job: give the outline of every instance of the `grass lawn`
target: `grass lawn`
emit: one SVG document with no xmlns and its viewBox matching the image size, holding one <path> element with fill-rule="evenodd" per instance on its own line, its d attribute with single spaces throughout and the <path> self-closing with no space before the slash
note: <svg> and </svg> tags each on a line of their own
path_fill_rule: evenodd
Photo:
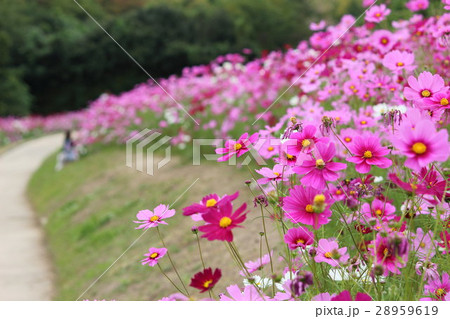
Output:
<svg viewBox="0 0 450 319">
<path fill-rule="evenodd" d="M 190 229 L 194 222 L 188 217 L 182 216 L 181 209 L 210 193 L 230 194 L 238 190 L 242 193 L 239 202 L 252 196 L 243 182 L 249 174 L 247 170 L 214 163 L 198 166 L 194 166 L 175 160 L 150 177 L 125 166 L 125 146 L 107 146 L 98 151 L 93 151 L 79 161 L 68 165 L 60 172 L 54 172 L 55 154 L 48 158 L 31 179 L 28 190 L 30 200 L 45 226 L 49 247 L 57 274 L 57 300 L 75 300 L 142 234 L 142 230 L 136 230 L 133 221 L 137 212 L 143 209 L 152 209 L 160 203 L 171 204 L 198 178 L 198 182 L 172 206 L 178 213 L 168 221 L 169 225 L 161 227 L 162 234 L 187 286 L 193 274 L 202 269 L 195 238 Z M 150 229 L 104 275 L 81 299 L 154 300 L 176 291 L 163 276 L 158 269 L 141 266 L 139 262 L 150 246 L 161 247 L 155 229 Z M 241 282 L 236 267 L 228 256 L 224 257 L 228 252 L 223 243 L 201 240 L 206 266 L 219 267 L 223 270 L 223 278 L 217 288 L 217 293 L 233 282 Z M 251 231 L 239 229 L 235 231 L 237 245 L 246 260 L 259 258 L 259 244 L 262 228 L 258 210 L 248 203 L 251 211 L 245 224 Z M 163 269 L 175 280 L 175 276 L 166 257 L 162 262 Z M 272 243 L 280 241 L 273 228 L 270 232 Z"/>
</svg>

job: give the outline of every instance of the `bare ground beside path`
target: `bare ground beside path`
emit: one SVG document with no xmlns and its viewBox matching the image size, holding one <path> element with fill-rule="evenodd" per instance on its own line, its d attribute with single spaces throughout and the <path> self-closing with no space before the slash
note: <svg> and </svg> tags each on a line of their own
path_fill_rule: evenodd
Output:
<svg viewBox="0 0 450 319">
<path fill-rule="evenodd" d="M 53 290 L 53 280 L 52 271 L 47 252 L 43 234 L 37 219 L 26 198 L 26 189 L 28 181 L 33 173 L 49 155 L 62 146 L 62 135 L 57 134 L 40 138 L 21 144 L 6 152 L 0 156 L 0 300 L 51 300 Z"/>
</svg>

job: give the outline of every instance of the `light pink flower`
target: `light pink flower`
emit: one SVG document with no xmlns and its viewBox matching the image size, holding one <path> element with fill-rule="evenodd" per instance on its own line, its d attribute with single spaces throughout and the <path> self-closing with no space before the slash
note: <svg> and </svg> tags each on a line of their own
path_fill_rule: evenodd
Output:
<svg viewBox="0 0 450 319">
<path fill-rule="evenodd" d="M 398 50 L 394 50 L 385 55 L 383 59 L 383 65 L 387 68 L 396 73 L 401 73 L 402 70 L 411 71 L 417 67 L 414 64 L 414 53 L 402 52 Z"/>
<path fill-rule="evenodd" d="M 148 264 L 150 267 L 154 267 L 157 264 L 159 259 L 163 257 L 167 252 L 167 249 L 165 248 L 150 248 L 148 253 L 143 256 L 148 256 L 142 260 L 141 261 L 142 265 Z"/>
<path fill-rule="evenodd" d="M 334 267 L 339 267 L 341 263 L 345 263 L 349 259 L 349 255 L 347 253 L 347 247 L 339 248 L 338 244 L 335 240 L 323 238 L 319 240 L 316 255 L 313 259 L 317 262 L 324 262 Z"/>
<path fill-rule="evenodd" d="M 365 20 L 368 22 L 378 23 L 382 21 L 390 14 L 391 10 L 387 8 L 385 4 L 380 4 L 382 5 L 375 5 L 370 8 L 366 13 Z"/>
<path fill-rule="evenodd" d="M 171 217 L 175 215 L 175 209 L 169 209 L 169 206 L 161 204 L 155 207 L 153 212 L 149 210 L 143 210 L 138 212 L 137 217 L 138 221 L 133 221 L 136 223 L 142 224 L 135 229 L 147 229 L 152 227 L 156 227 L 160 224 L 168 225 L 164 220 Z"/>
</svg>

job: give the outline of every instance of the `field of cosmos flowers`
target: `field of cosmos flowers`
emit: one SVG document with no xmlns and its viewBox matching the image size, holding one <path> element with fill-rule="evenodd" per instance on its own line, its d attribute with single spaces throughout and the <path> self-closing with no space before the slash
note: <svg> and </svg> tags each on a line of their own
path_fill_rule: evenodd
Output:
<svg viewBox="0 0 450 319">
<path fill-rule="evenodd" d="M 336 25 L 312 24 L 313 35 L 293 48 L 269 53 L 255 60 L 247 61 L 247 53 L 223 55 L 208 65 L 186 68 L 181 76 L 173 76 L 158 82 L 170 95 L 150 81 L 119 95 L 103 95 L 81 112 L 56 115 L 46 118 L 0 119 L 0 141 L 9 142 L 39 133 L 71 128 L 77 130 L 80 144 L 123 143 L 143 128 L 155 128 L 169 136 L 174 147 L 188 148 L 194 138 L 217 138 L 217 162 L 240 161 L 250 155 L 264 160 L 265 165 L 249 165 L 251 180 L 244 173 L 242 182 L 247 184 L 254 198 L 242 198 L 238 192 L 231 194 L 207 194 L 191 205 L 174 209 L 167 203 L 139 211 L 134 221 L 137 231 L 157 232 L 162 244 L 143 253 L 142 265 L 162 272 L 161 280 L 170 280 L 174 294 L 161 296 L 162 300 L 191 300 L 192 291 L 203 293 L 205 300 L 367 300 L 450 300 L 450 185 L 448 161 L 450 146 L 448 137 L 450 89 L 448 79 L 450 64 L 450 0 L 442 0 L 440 15 L 425 18 L 419 13 L 429 5 L 429 0 L 410 0 L 406 4 L 411 13 L 411 19 L 387 23 L 390 7 L 365 0 L 365 6 L 370 7 L 358 24 L 355 17 L 347 15 Z M 176 214 L 185 214 L 198 241 L 198 256 L 204 266 L 185 283 L 177 267 L 182 261 L 173 259 L 163 240 L 171 233 L 170 218 Z M 222 278 L 222 271 L 202 258 L 202 243 L 205 239 L 227 247 L 229 263 L 234 263 L 243 280 L 217 292 L 215 286 Z M 233 239 L 234 232 L 247 232 L 241 225 L 247 218 L 258 218 L 261 224 L 260 241 L 254 248 L 260 257 L 249 262 Z M 279 232 L 278 242 L 266 237 L 269 226 Z M 247 205 L 254 205 L 260 211 L 258 216 L 249 216 Z M 174 271 L 172 276 L 163 271 L 162 263 L 170 264 Z M 248 204 L 235 205 L 238 198 Z"/>
</svg>

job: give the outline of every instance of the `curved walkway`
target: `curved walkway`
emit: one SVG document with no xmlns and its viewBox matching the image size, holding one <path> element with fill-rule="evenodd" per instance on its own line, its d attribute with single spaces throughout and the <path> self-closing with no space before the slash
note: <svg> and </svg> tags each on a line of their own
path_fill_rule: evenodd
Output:
<svg viewBox="0 0 450 319">
<path fill-rule="evenodd" d="M 51 267 L 47 253 L 42 232 L 36 217 L 29 204 L 25 194 L 28 181 L 33 173 L 41 164 L 45 158 L 62 146 L 63 136 L 58 134 L 36 139 L 19 145 L 0 156 L 0 300 L 51 300 L 52 296 L 53 282 Z"/>
</svg>

